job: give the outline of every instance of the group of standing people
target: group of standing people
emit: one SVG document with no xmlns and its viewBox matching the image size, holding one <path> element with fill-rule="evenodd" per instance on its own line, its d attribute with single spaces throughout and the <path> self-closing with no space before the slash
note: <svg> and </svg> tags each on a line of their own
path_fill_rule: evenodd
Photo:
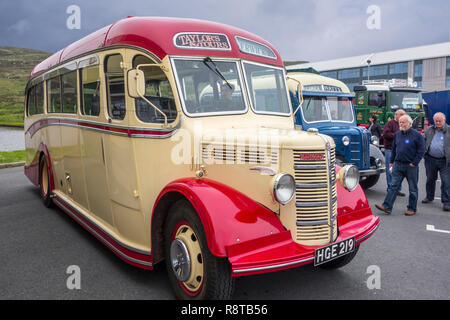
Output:
<svg viewBox="0 0 450 320">
<path fill-rule="evenodd" d="M 393 206 L 397 196 L 406 196 L 401 191 L 402 182 L 406 178 L 408 183 L 409 191 L 408 207 L 404 215 L 411 216 L 417 213 L 418 191 L 419 163 L 424 157 L 427 178 L 426 187 L 426 198 L 421 201 L 425 204 L 431 203 L 434 199 L 438 172 L 441 178 L 441 199 L 444 211 L 450 211 L 450 127 L 446 123 L 445 115 L 439 112 L 433 116 L 434 125 L 427 129 L 424 136 L 412 127 L 413 120 L 404 110 L 400 109 L 395 112 L 394 118 L 387 123 L 382 133 L 384 140 L 386 166 L 387 194 L 382 205 L 376 204 L 377 208 L 387 214 L 391 214 Z M 370 135 L 377 135 L 378 130 L 381 132 L 375 116 L 371 116 Z"/>
</svg>

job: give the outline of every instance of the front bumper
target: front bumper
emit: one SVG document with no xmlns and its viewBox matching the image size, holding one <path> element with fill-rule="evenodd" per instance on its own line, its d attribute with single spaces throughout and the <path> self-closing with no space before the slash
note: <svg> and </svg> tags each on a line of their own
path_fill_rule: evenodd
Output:
<svg viewBox="0 0 450 320">
<path fill-rule="evenodd" d="M 386 170 L 385 166 L 377 168 L 372 168 L 364 170 L 359 170 L 359 173 L 361 177 L 368 176 L 377 175 L 385 172 Z"/>
<path fill-rule="evenodd" d="M 323 246 L 305 246 L 295 243 L 292 239 L 290 230 L 279 233 L 233 245 L 227 248 L 228 254 L 228 258 L 232 266 L 232 275 L 233 277 L 271 272 L 304 265 L 314 262 L 314 254 L 316 249 Z M 339 231 L 339 235 L 335 241 L 335 243 L 354 236 L 357 245 L 368 239 L 375 231 L 378 227 L 379 223 L 379 218 L 372 215 L 370 208 L 365 208 L 352 213 L 349 217 L 345 215 L 341 217 L 338 216 Z M 356 220 L 355 217 L 361 217 Z"/>
</svg>

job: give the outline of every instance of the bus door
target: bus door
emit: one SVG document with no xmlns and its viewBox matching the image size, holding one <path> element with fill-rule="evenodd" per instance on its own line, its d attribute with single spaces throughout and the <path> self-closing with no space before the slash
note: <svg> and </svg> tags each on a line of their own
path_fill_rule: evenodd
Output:
<svg viewBox="0 0 450 320">
<path fill-rule="evenodd" d="M 137 182 L 135 162 L 136 161 L 133 146 L 133 139 L 120 130 L 128 129 L 130 124 L 130 118 L 135 117 L 131 109 L 127 108 L 131 100 L 126 93 L 125 74 L 125 67 L 131 59 L 127 56 L 130 50 L 121 50 L 115 52 L 109 52 L 104 58 L 104 74 L 106 93 L 106 115 L 109 125 L 110 133 L 104 133 L 102 138 L 106 177 L 108 194 L 112 217 L 114 221 L 114 225 L 120 235 L 130 240 L 139 241 L 137 238 L 144 233 L 143 214 L 141 211 Z"/>
<path fill-rule="evenodd" d="M 109 201 L 109 193 L 106 175 L 105 146 L 105 137 L 108 135 L 98 130 L 85 129 L 80 131 L 80 138 L 83 150 L 82 154 L 84 171 L 86 184 L 86 192 L 89 205 L 89 211 L 105 223 L 112 226 L 114 225 L 111 208 Z M 104 85 L 102 85 L 99 58 L 96 56 L 79 61 L 80 93 L 80 104 L 81 120 L 90 123 L 107 123 L 106 106 L 100 101 L 104 101 Z"/>
<path fill-rule="evenodd" d="M 78 120 L 78 115 L 77 64 L 71 63 L 60 70 L 61 92 L 61 111 L 63 115 L 63 119 L 68 118 L 69 122 L 60 126 L 61 144 L 61 151 L 63 155 L 64 173 L 63 179 L 65 186 L 65 193 L 69 196 L 78 204 L 88 209 L 88 204 L 85 189 L 85 177 L 82 164 L 82 156 L 80 136 L 80 128 L 76 126 L 73 122 Z"/>
</svg>

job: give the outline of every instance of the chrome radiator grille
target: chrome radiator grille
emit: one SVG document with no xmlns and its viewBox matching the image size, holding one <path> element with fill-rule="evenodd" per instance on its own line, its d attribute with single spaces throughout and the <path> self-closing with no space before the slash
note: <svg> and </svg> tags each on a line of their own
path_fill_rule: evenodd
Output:
<svg viewBox="0 0 450 320">
<path fill-rule="evenodd" d="M 305 150 L 293 150 L 296 187 L 296 226 L 295 241 L 302 244 L 309 245 L 320 245 L 325 244 L 334 240 L 337 234 L 337 223 L 336 219 L 337 211 L 336 173 L 335 166 L 335 151 L 333 148 L 329 151 Z"/>
</svg>

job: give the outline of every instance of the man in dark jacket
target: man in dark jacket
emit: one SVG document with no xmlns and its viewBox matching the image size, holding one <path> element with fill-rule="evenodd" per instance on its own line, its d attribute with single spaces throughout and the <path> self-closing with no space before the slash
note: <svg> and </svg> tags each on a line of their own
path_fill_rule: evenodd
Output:
<svg viewBox="0 0 450 320">
<path fill-rule="evenodd" d="M 388 192 L 382 205 L 376 204 L 376 207 L 387 214 L 390 214 L 399 189 L 404 178 L 407 178 L 409 189 L 409 198 L 407 210 L 404 215 L 410 216 L 414 215 L 417 209 L 418 189 L 419 164 L 425 153 L 425 143 L 422 134 L 411 127 L 413 121 L 409 115 L 405 115 L 400 117 L 399 121 L 400 129 L 395 135 L 392 147 L 392 154 L 388 168 L 392 168 L 392 185 L 388 188 Z"/>
<path fill-rule="evenodd" d="M 425 165 L 427 177 L 426 190 L 427 196 L 421 203 L 429 203 L 434 200 L 436 181 L 439 173 L 441 177 L 441 199 L 444 211 L 450 211 L 450 128 L 446 123 L 446 118 L 444 114 L 439 112 L 433 116 L 434 126 L 428 128 L 425 134 L 425 145 L 426 149 L 425 160 Z"/>
<path fill-rule="evenodd" d="M 392 145 L 394 138 L 395 133 L 399 131 L 399 124 L 398 122 L 400 117 L 406 114 L 403 109 L 398 109 L 394 115 L 394 119 L 391 119 L 385 126 L 382 135 L 383 135 L 385 152 L 385 163 L 388 165 L 390 162 L 392 150 Z M 386 169 L 386 179 L 388 189 L 391 185 L 392 179 L 392 175 L 390 171 Z M 398 196 L 405 196 L 405 194 L 401 192 L 401 188 L 400 187 Z"/>
</svg>

